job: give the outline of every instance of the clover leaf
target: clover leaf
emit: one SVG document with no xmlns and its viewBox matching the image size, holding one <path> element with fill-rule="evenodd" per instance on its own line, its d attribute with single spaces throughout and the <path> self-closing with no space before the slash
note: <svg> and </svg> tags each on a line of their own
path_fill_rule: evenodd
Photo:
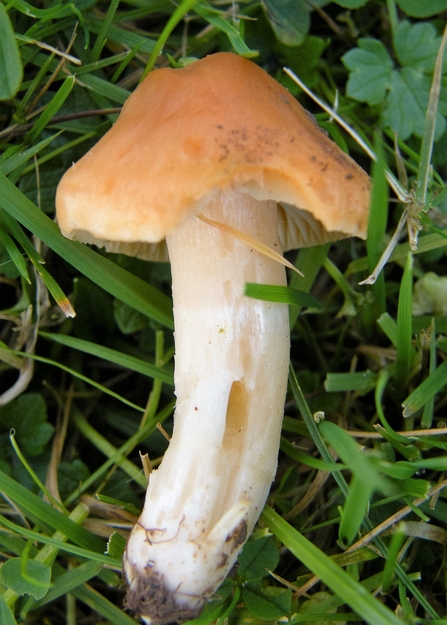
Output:
<svg viewBox="0 0 447 625">
<path fill-rule="evenodd" d="M 351 73 L 348 80 L 347 89 L 348 96 L 354 99 L 373 105 L 377 104 L 383 100 L 390 85 L 391 74 L 393 66 L 393 62 L 384 45 L 381 41 L 370 38 L 364 38 L 358 40 L 358 47 L 351 50 L 342 57 L 342 61 Z"/>
<path fill-rule="evenodd" d="M 402 21 L 397 27 L 394 38 L 394 48 L 398 59 L 403 66 L 412 67 L 417 70 L 432 73 L 433 71 L 441 39 L 437 35 L 435 28 L 431 23 L 423 22 L 417 23 L 413 25 L 406 21 Z"/>
<path fill-rule="evenodd" d="M 5 561 L 0 570 L 0 582 L 19 595 L 29 595 L 36 599 L 41 599 L 46 595 L 49 589 L 51 581 L 51 567 L 42 562 L 34 560 L 29 560 L 23 563 L 22 558 L 16 557 Z"/>
<path fill-rule="evenodd" d="M 350 71 L 346 89 L 347 95 L 353 99 L 373 105 L 381 105 L 380 125 L 396 132 L 401 139 L 406 139 L 413 135 L 421 137 L 423 133 L 426 110 L 429 98 L 433 72 L 440 42 L 435 29 L 430 23 L 418 23 L 413 25 L 406 21 L 401 21 L 396 29 L 393 40 L 394 54 L 400 66 L 397 66 L 383 43 L 377 39 L 369 38 L 359 39 L 357 48 L 352 49 L 342 57 L 343 65 Z M 445 131 L 445 121 L 444 116 L 447 112 L 447 77 L 444 77 L 438 107 L 436 131 L 435 137 L 439 139 Z"/>
<path fill-rule="evenodd" d="M 54 428 L 47 420 L 47 411 L 45 402 L 41 395 L 34 393 L 25 393 L 4 406 L 0 407 L 0 445 L 3 455 L 8 455 L 9 441 L 9 430 L 14 429 L 16 433 L 17 440 L 22 451 L 29 456 L 36 456 L 42 453 L 45 446 L 53 434 Z"/>
<path fill-rule="evenodd" d="M 398 134 L 400 138 L 405 139 L 412 135 L 422 137 L 431 83 L 431 77 L 421 73 L 411 67 L 406 67 L 399 71 L 392 71 L 390 89 L 387 100 L 388 105 L 381 118 L 382 124 L 389 127 Z M 444 133 L 446 121 L 440 111 L 445 111 L 447 103 L 440 101 L 437 114 L 436 139 Z"/>
<path fill-rule="evenodd" d="M 264 577 L 268 575 L 268 571 L 274 570 L 278 564 L 280 559 L 278 550 L 275 544 L 273 537 L 269 536 L 264 536 L 255 540 L 250 540 L 245 546 L 238 559 L 240 577 L 246 581 Z"/>
</svg>

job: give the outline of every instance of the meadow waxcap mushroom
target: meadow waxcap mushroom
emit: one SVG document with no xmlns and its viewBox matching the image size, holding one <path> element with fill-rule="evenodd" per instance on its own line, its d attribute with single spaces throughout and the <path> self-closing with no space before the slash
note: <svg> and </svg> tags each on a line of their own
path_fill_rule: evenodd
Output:
<svg viewBox="0 0 447 625">
<path fill-rule="evenodd" d="M 106 246 L 108 250 L 125 252 L 142 257 L 154 258 L 154 247 L 146 244 L 160 242 L 189 216 L 201 212 L 217 189 L 245 189 L 258 200 L 272 199 L 281 204 L 279 228 L 284 250 L 354 235 L 365 238 L 369 197 L 369 179 L 365 172 L 328 137 L 288 91 L 253 62 L 231 53 L 218 53 L 197 61 L 182 69 L 161 69 L 153 71 L 127 100 L 115 125 L 89 152 L 64 175 L 57 192 L 57 216 L 62 233 L 70 238 Z"/>
<path fill-rule="evenodd" d="M 57 191 L 56 208 L 61 231 L 68 237 L 150 259 L 155 245 L 166 237 L 172 271 L 175 335 L 175 393 L 177 398 L 172 438 L 159 468 L 151 473 L 142 514 L 130 535 L 123 560 L 125 578 L 128 584 L 127 607 L 153 625 L 193 619 L 225 578 L 260 515 L 276 472 L 279 442 L 287 383 L 290 339 L 287 305 L 248 298 L 243 294 L 246 282 L 286 285 L 285 267 L 277 261 L 282 249 L 318 243 L 343 236 L 365 236 L 369 199 L 369 177 L 325 135 L 292 96 L 254 63 L 230 53 L 214 54 L 183 69 L 152 71 L 126 103 L 117 122 L 98 144 L 65 174 Z"/>
</svg>

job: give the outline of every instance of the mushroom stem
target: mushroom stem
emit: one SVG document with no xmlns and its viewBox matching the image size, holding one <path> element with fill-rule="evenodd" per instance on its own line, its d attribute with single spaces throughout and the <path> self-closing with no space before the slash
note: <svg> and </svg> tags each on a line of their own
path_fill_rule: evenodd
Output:
<svg viewBox="0 0 447 625">
<path fill-rule="evenodd" d="M 242 243 L 230 235 L 197 219 L 190 219 L 167 238 L 172 270 L 176 351 L 175 364 L 175 390 L 177 398 L 173 435 L 161 466 L 151 474 L 143 511 L 129 539 L 124 559 L 124 568 L 129 587 L 126 605 L 155 625 L 193 618 L 225 578 L 262 510 L 275 474 L 288 371 L 289 333 L 287 306 L 244 297 L 244 283 L 251 282 L 285 285 L 285 270 L 283 266 Z M 218 193 L 203 211 L 206 216 L 244 232 L 281 252 L 277 232 L 277 207 L 274 201 L 257 201 L 247 193 L 233 190 Z"/>
</svg>

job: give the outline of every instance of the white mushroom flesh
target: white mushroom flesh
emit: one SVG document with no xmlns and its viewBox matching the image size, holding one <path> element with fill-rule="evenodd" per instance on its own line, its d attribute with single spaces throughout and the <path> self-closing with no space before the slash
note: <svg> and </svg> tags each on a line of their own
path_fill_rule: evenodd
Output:
<svg viewBox="0 0 447 625">
<path fill-rule="evenodd" d="M 131 533 L 124 559 L 124 568 L 129 587 L 126 605 L 154 624 L 186 620 L 197 615 L 205 600 L 209 599 L 226 576 L 260 515 L 275 475 L 288 372 L 289 330 L 287 306 L 245 297 L 244 286 L 246 282 L 285 285 L 285 267 L 224 232 L 192 217 L 166 238 L 172 269 L 175 333 L 175 391 L 177 399 L 173 435 L 160 467 L 151 473 L 143 512 Z M 208 218 L 232 226 L 280 252 L 276 202 L 255 200 L 249 194 L 233 190 L 218 193 L 203 212 Z"/>
</svg>

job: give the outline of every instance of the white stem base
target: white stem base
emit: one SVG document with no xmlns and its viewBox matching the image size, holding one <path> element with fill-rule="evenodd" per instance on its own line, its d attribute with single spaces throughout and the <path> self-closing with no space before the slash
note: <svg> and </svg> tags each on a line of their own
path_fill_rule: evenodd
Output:
<svg viewBox="0 0 447 625">
<path fill-rule="evenodd" d="M 197 615 L 205 600 L 211 597 L 231 568 L 262 510 L 275 474 L 288 371 L 289 333 L 287 306 L 248 298 L 243 295 L 245 282 L 285 285 L 284 267 L 228 235 L 196 218 L 192 218 L 167 239 L 172 268 L 176 351 L 175 366 L 176 407 L 172 440 L 159 469 L 151 473 L 144 509 L 129 539 L 124 559 L 124 569 L 129 586 L 127 606 L 154 624 L 186 620 Z M 268 201 L 259 202 L 247 194 L 235 192 L 219 194 L 203 212 L 207 217 L 238 229 L 279 251 L 276 203 Z"/>
</svg>

